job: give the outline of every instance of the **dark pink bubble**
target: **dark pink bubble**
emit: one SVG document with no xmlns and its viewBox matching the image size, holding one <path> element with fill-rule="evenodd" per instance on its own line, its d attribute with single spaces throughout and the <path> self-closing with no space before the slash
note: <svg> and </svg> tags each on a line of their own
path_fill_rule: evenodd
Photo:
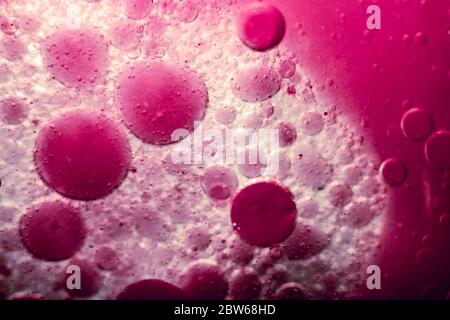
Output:
<svg viewBox="0 0 450 320">
<path fill-rule="evenodd" d="M 243 269 L 239 269 L 232 274 L 230 281 L 230 285 L 229 294 L 232 300 L 250 300 L 257 299 L 259 296 L 261 291 L 262 285 L 257 274 L 252 271 L 247 271 Z"/>
<path fill-rule="evenodd" d="M 118 268 L 120 264 L 120 260 L 118 254 L 116 250 L 109 246 L 105 245 L 106 246 L 102 246 L 95 251 L 94 259 L 96 264 L 99 269 L 104 270 L 110 271 L 114 270 Z"/>
<path fill-rule="evenodd" d="M 64 273 L 61 285 L 68 294 L 73 297 L 88 297 L 93 295 L 99 291 L 100 285 L 100 276 L 96 268 L 89 261 L 82 259 L 72 259 L 64 269 Z M 70 276 L 75 273 L 68 273 L 66 272 L 69 266 L 75 266 L 79 267 L 80 273 L 80 289 L 75 288 L 71 289 L 67 286 L 67 281 Z M 69 281 L 70 284 L 70 278 Z"/>
<path fill-rule="evenodd" d="M 405 112 L 402 118 L 401 123 L 401 127 L 403 132 L 405 136 L 413 140 L 418 141 L 422 140 L 428 137 L 431 133 L 433 129 L 433 120 L 430 113 L 424 109 L 414 108 Z"/>
<path fill-rule="evenodd" d="M 400 160 L 396 158 L 389 158 L 382 163 L 380 167 L 380 173 L 384 181 L 389 185 L 393 186 L 397 186 L 403 183 L 407 176 L 407 170 L 405 164 Z"/>
<path fill-rule="evenodd" d="M 21 217 L 20 222 L 19 231 L 22 242 L 29 252 L 39 259 L 54 261 L 67 259 L 77 252 L 82 246 L 85 236 L 85 227 L 80 212 L 70 205 L 59 201 L 46 201 L 32 207 Z"/>
<path fill-rule="evenodd" d="M 187 297 L 185 293 L 179 288 L 171 284 L 161 280 L 153 279 L 149 279 L 145 280 L 142 280 L 129 285 L 117 296 L 116 300 L 185 300 Z"/>
<path fill-rule="evenodd" d="M 277 300 L 305 300 L 306 296 L 303 287 L 296 283 L 289 282 L 291 283 L 286 283 L 281 286 L 275 293 L 274 298 Z"/>
<path fill-rule="evenodd" d="M 259 67 L 248 67 L 237 72 L 236 76 L 232 81 L 232 90 L 235 96 L 246 102 L 259 102 L 264 101 L 272 97 L 280 90 L 281 84 L 281 79 L 277 73 L 272 68 L 265 66 Z"/>
<path fill-rule="evenodd" d="M 119 49 L 127 51 L 136 49 L 139 45 L 143 37 L 144 31 L 144 26 L 133 21 L 118 21 L 111 26 L 110 33 L 110 37 L 113 45 Z"/>
<path fill-rule="evenodd" d="M 281 122 L 278 126 L 279 134 L 280 146 L 285 147 L 283 146 L 288 146 L 294 143 L 297 137 L 297 133 L 295 128 L 292 123 L 288 122 Z"/>
<path fill-rule="evenodd" d="M 43 128 L 36 141 L 34 158 L 38 173 L 46 184 L 59 193 L 71 199 L 84 200 L 93 200 L 106 196 L 119 186 L 127 174 L 131 159 L 131 150 L 124 132 L 111 120 L 104 116 L 99 114 L 84 111 L 68 113 L 58 118 Z"/>
<path fill-rule="evenodd" d="M 103 36 L 91 30 L 61 30 L 50 35 L 43 43 L 43 54 L 46 65 L 53 78 L 67 86 L 79 88 L 91 86 L 99 81 L 105 73 L 109 65 L 108 56 L 108 44 Z"/>
<path fill-rule="evenodd" d="M 436 167 L 441 169 L 445 169 L 450 168 L 450 131 L 446 130 L 440 130 L 429 137 L 426 143 L 425 148 L 425 152 L 426 158 L 430 164 Z"/>
<path fill-rule="evenodd" d="M 340 220 L 346 224 L 350 225 L 356 228 L 362 227 L 368 224 L 373 218 L 375 214 L 368 203 L 359 202 L 352 204 L 350 208 L 341 214 Z"/>
<path fill-rule="evenodd" d="M 194 128 L 194 122 L 202 120 L 207 106 L 208 96 L 205 85 L 198 75 L 189 69 L 163 63 L 154 63 L 150 65 L 140 64 L 124 72 L 118 77 L 116 99 L 125 123 L 134 134 L 145 142 L 160 145 L 173 143 L 171 137 L 175 130 L 180 129 L 192 132 Z"/>
<path fill-rule="evenodd" d="M 1 44 L 1 51 L 3 56 L 7 59 L 11 61 L 14 61 L 21 60 L 25 54 L 27 50 L 26 46 L 22 41 L 17 38 L 13 36 L 8 36 L 3 39 L 3 40 Z"/>
<path fill-rule="evenodd" d="M 152 8 L 153 4 L 153 0 L 121 0 L 123 6 L 124 12 L 124 13 L 128 18 L 135 19 L 142 19 L 146 17 L 150 12 Z"/>
<path fill-rule="evenodd" d="M 3 121 L 8 124 L 20 124 L 27 116 L 28 110 L 28 106 L 22 101 L 15 97 L 7 98 L 0 102 L 0 116 Z"/>
<path fill-rule="evenodd" d="M 308 112 L 303 115 L 300 122 L 300 125 L 304 134 L 309 136 L 313 136 L 318 134 L 322 131 L 324 124 L 322 115 L 320 113 L 312 111 L 313 112 Z"/>
<path fill-rule="evenodd" d="M 343 185 L 339 184 L 334 186 L 330 189 L 328 194 L 328 198 L 331 204 L 336 207 L 342 207 L 349 203 L 350 202 L 353 195 L 352 189 L 347 186 L 348 185 Z"/>
<path fill-rule="evenodd" d="M 218 265 L 214 263 L 208 262 L 197 262 L 191 265 L 180 277 L 180 286 L 189 297 L 195 300 L 222 300 L 226 297 L 228 290 L 228 283 Z"/>
<path fill-rule="evenodd" d="M 252 245 L 263 247 L 267 247 L 284 241 L 292 232 L 295 226 L 297 211 L 293 196 L 287 188 L 274 182 L 259 182 L 248 186 L 241 190 L 233 200 L 231 211 L 231 221 L 235 230 L 243 240 Z"/>
<path fill-rule="evenodd" d="M 238 21 L 238 25 L 239 37 L 244 44 L 255 51 L 264 51 L 276 47 L 282 40 L 284 36 L 286 27 L 284 17 L 278 9 L 270 4 L 258 2 L 254 2 L 242 9 L 239 14 Z"/>
<path fill-rule="evenodd" d="M 224 200 L 230 198 L 237 188 L 238 184 L 237 177 L 233 171 L 224 167 L 217 166 L 213 166 L 206 169 L 202 177 L 202 187 L 205 192 L 213 199 L 218 200 Z"/>
<path fill-rule="evenodd" d="M 289 237 L 282 245 L 283 251 L 289 260 L 295 260 L 308 259 L 318 254 L 328 246 L 330 242 L 329 236 L 317 228 L 302 223 L 297 225 L 295 229 Z"/>
</svg>

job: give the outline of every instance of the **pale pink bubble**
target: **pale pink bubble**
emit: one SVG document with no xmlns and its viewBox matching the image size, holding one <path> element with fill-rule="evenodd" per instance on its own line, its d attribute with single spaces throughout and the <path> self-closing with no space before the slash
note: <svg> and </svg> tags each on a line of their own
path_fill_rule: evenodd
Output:
<svg viewBox="0 0 450 320">
<path fill-rule="evenodd" d="M 330 242 L 329 236 L 319 229 L 315 227 L 308 225 L 304 223 L 298 223 L 296 227 L 292 233 L 286 241 L 282 245 L 283 250 L 289 260 L 293 260 L 308 259 L 318 254 L 328 246 Z"/>
<path fill-rule="evenodd" d="M 23 101 L 19 99 L 14 97 L 9 97 L 11 98 L 7 98 L 0 102 L 0 116 L 3 121 L 8 124 L 13 124 L 11 125 L 20 124 L 27 116 L 28 110 L 28 106 Z"/>
<path fill-rule="evenodd" d="M 218 108 L 215 114 L 215 118 L 217 122 L 225 125 L 229 125 L 233 123 L 236 117 L 237 112 L 235 108 L 231 106 L 225 106 Z"/>
<path fill-rule="evenodd" d="M 291 145 L 294 143 L 297 137 L 297 132 L 293 124 L 289 122 L 280 122 L 278 126 L 279 134 L 280 140 L 279 138 L 280 146 L 284 147 Z"/>
<path fill-rule="evenodd" d="M 119 49 L 127 51 L 136 49 L 139 45 L 143 37 L 144 29 L 143 25 L 137 23 L 133 21 L 128 20 L 124 20 L 115 22 L 111 27 L 110 32 L 110 37 L 113 45 Z"/>
<path fill-rule="evenodd" d="M 202 187 L 205 192 L 213 199 L 218 200 L 224 200 L 230 198 L 237 188 L 238 184 L 237 178 L 234 172 L 228 168 L 217 166 L 213 166 L 206 169 L 202 177 Z"/>
<path fill-rule="evenodd" d="M 170 174 L 172 175 L 181 176 L 186 175 L 191 172 L 192 165 L 188 164 L 178 163 L 177 161 L 173 161 L 178 159 L 172 157 L 172 153 L 170 152 L 166 154 L 166 155 L 162 161 L 163 168 Z"/>
<path fill-rule="evenodd" d="M 151 0 L 121 0 L 124 12 L 124 13 L 128 18 L 135 19 L 142 19 L 146 17 L 150 12 L 153 6 L 153 1 Z"/>
<path fill-rule="evenodd" d="M 349 185 L 353 186 L 354 185 L 355 185 L 360 181 L 362 177 L 362 173 L 360 169 L 358 167 L 354 166 L 349 166 L 351 167 L 346 168 L 343 175 L 343 181 Z"/>
<path fill-rule="evenodd" d="M 190 23 L 194 22 L 197 18 L 199 14 L 198 8 L 199 4 L 192 0 L 184 0 L 184 1 L 180 3 L 177 7 L 177 18 L 182 22 L 186 23 Z"/>
<path fill-rule="evenodd" d="M 291 166 L 291 162 L 288 155 L 286 153 L 282 152 L 283 153 L 279 153 L 278 157 L 278 168 L 277 172 L 275 176 L 280 180 L 284 179 L 289 176 Z M 277 160 L 271 160 L 273 161 L 277 161 Z"/>
<path fill-rule="evenodd" d="M 308 135 L 309 136 L 313 136 L 319 134 L 322 130 L 324 125 L 323 120 L 323 118 L 321 114 L 313 111 L 314 112 L 308 112 L 303 115 L 300 121 L 300 124 L 304 134 Z"/>
<path fill-rule="evenodd" d="M 117 269 L 120 263 L 120 261 L 118 253 L 116 250 L 109 246 L 105 245 L 106 246 L 102 246 L 95 251 L 95 254 L 94 258 L 96 266 L 102 270 L 104 270 L 111 271 Z"/>
<path fill-rule="evenodd" d="M 349 209 L 342 213 L 341 212 L 340 220 L 347 224 L 352 226 L 358 228 L 362 227 L 368 224 L 373 218 L 375 214 L 368 203 L 362 202 L 358 202 L 353 204 Z"/>
<path fill-rule="evenodd" d="M 21 40 L 17 38 L 12 36 L 9 36 L 4 38 L 1 44 L 1 52 L 3 56 L 7 59 L 11 61 L 14 61 L 21 60 L 25 54 L 27 50 L 26 46 Z"/>
<path fill-rule="evenodd" d="M 134 220 L 134 224 L 137 231 L 141 236 L 155 241 L 163 241 L 167 239 L 169 235 L 169 228 L 164 221 L 157 212 L 143 207 L 137 207 L 139 208 L 134 208 L 132 212 L 135 216 Z"/>
<path fill-rule="evenodd" d="M 298 156 L 301 158 L 297 160 L 297 169 L 298 179 L 299 183 L 318 189 L 322 189 L 327 185 L 331 178 L 333 173 L 333 168 L 318 152 L 313 149 L 310 149 Z"/>
<path fill-rule="evenodd" d="M 232 90 L 235 95 L 242 100 L 248 102 L 253 102 L 264 101 L 272 97 L 280 90 L 281 84 L 281 79 L 277 73 L 272 68 L 264 66 L 259 67 L 249 67 L 240 70 L 232 80 Z"/>
<path fill-rule="evenodd" d="M 280 62 L 279 68 L 278 70 L 280 74 L 283 78 L 291 78 L 295 75 L 296 69 L 296 65 L 293 59 L 285 59 Z"/>
<path fill-rule="evenodd" d="M 152 37 L 158 37 L 162 36 L 165 32 L 167 28 L 167 23 L 161 16 L 157 15 L 153 16 L 150 16 L 147 23 L 147 28 L 149 32 Z"/>
<path fill-rule="evenodd" d="M 310 218 L 314 217 L 320 213 L 319 206 L 317 202 L 315 200 L 311 199 L 306 199 L 300 203 L 298 211 L 299 211 L 299 215 L 303 218 Z"/>
<path fill-rule="evenodd" d="M 330 188 L 328 195 L 328 198 L 331 204 L 336 207 L 342 207 L 349 203 L 350 202 L 353 195 L 352 191 L 348 186 L 339 184 Z"/>
<path fill-rule="evenodd" d="M 210 245 L 211 241 L 211 237 L 209 233 L 205 227 L 192 227 L 194 228 L 190 228 L 187 232 L 188 234 L 187 241 L 190 247 L 195 251 L 202 251 L 206 249 Z"/>
<path fill-rule="evenodd" d="M 241 174 L 248 178 L 255 178 L 261 176 L 266 166 L 266 159 L 261 157 L 258 151 L 258 147 L 248 147 L 243 151 L 239 152 L 238 159 L 245 160 L 238 165 L 239 170 Z"/>
<path fill-rule="evenodd" d="M 259 113 L 251 113 L 244 121 L 244 127 L 250 129 L 258 129 L 262 127 L 263 123 L 263 119 L 261 114 Z"/>
</svg>

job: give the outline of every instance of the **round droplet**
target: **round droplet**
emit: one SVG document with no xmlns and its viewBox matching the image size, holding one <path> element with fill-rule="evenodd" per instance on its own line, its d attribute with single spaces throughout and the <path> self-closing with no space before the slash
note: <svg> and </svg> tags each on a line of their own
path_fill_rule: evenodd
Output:
<svg viewBox="0 0 450 320">
<path fill-rule="evenodd" d="M 425 110 L 417 108 L 414 108 L 407 111 L 403 116 L 401 122 L 401 127 L 403 132 L 405 136 L 413 140 L 418 141 L 422 140 L 428 137 L 431 133 L 433 129 L 433 120 L 430 114 Z"/>
<path fill-rule="evenodd" d="M 393 186 L 397 186 L 403 183 L 407 176 L 407 170 L 405 164 L 400 160 L 396 158 L 389 158 L 382 163 L 380 167 L 380 173 L 384 181 L 389 185 Z"/>
<path fill-rule="evenodd" d="M 293 282 L 289 282 L 284 284 L 276 290 L 274 298 L 277 300 L 305 300 L 306 298 L 305 292 L 303 287 L 298 284 Z"/>
<path fill-rule="evenodd" d="M 186 294 L 179 288 L 171 284 L 161 280 L 153 279 L 148 279 L 136 282 L 128 286 L 117 296 L 117 300 L 186 300 L 187 298 Z"/>
<path fill-rule="evenodd" d="M 295 229 L 289 237 L 282 245 L 283 251 L 286 255 L 289 260 L 297 260 L 308 259 L 318 254 L 328 246 L 330 242 L 328 236 L 323 232 L 317 228 L 303 223 L 297 225 Z"/>
<path fill-rule="evenodd" d="M 54 261 L 63 260 L 69 258 L 73 255 L 81 248 L 85 235 L 85 227 L 80 212 L 70 205 L 59 201 L 46 201 L 32 207 L 21 217 L 20 222 L 19 231 L 22 242 L 29 252 L 39 259 Z"/>
<path fill-rule="evenodd" d="M 353 195 L 353 193 L 351 189 L 347 185 L 343 185 L 339 184 L 332 187 L 331 188 L 328 194 L 328 198 L 331 204 L 336 207 L 342 207 L 349 203 L 350 202 Z"/>
<path fill-rule="evenodd" d="M 117 251 L 112 248 L 108 246 L 102 246 L 95 251 L 95 257 L 94 255 L 95 262 L 98 268 L 102 270 L 112 271 L 113 270 L 117 269 L 120 263 L 120 259 L 119 259 Z"/>
<path fill-rule="evenodd" d="M 261 290 L 262 285 L 256 273 L 252 271 L 248 271 L 241 269 L 235 271 L 232 275 L 230 281 L 230 295 L 231 299 L 236 300 L 252 300 L 258 298 Z"/>
<path fill-rule="evenodd" d="M 297 133 L 295 128 L 291 123 L 287 122 L 282 122 L 278 125 L 279 135 L 279 139 L 281 147 L 288 146 L 294 143 L 297 137 Z"/>
<path fill-rule="evenodd" d="M 342 214 L 340 218 L 343 222 L 356 228 L 359 228 L 365 226 L 370 223 L 373 218 L 375 214 L 368 203 L 360 202 L 351 205 L 351 207 Z"/>
<path fill-rule="evenodd" d="M 295 226 L 297 211 L 293 196 L 288 189 L 274 182 L 259 182 L 248 186 L 240 191 L 234 199 L 232 204 L 231 213 L 231 220 L 234 228 L 241 238 L 249 244 L 262 247 L 267 247 L 284 241 L 292 232 Z"/>
<path fill-rule="evenodd" d="M 232 89 L 235 96 L 246 102 L 262 102 L 274 96 L 281 88 L 281 79 L 277 73 L 271 68 L 263 66 L 264 67 L 250 67 L 240 70 L 236 75 L 232 82 Z"/>
<path fill-rule="evenodd" d="M 178 140 L 172 139 L 172 135 L 179 131 L 193 132 L 196 121 L 202 120 L 205 112 L 208 100 L 207 92 L 204 84 L 197 74 L 185 68 L 181 68 L 163 63 L 154 63 L 150 65 L 140 64 L 135 67 L 124 72 L 118 77 L 116 99 L 125 123 L 134 134 L 145 142 L 160 145 L 173 143 L 180 140 L 180 135 L 177 135 Z"/>
<path fill-rule="evenodd" d="M 236 117 L 237 112 L 235 108 L 230 106 L 223 106 L 225 107 L 218 108 L 215 114 L 215 118 L 217 122 L 225 125 L 229 125 L 233 123 Z"/>
<path fill-rule="evenodd" d="M 14 97 L 9 97 L 11 98 L 7 98 L 0 102 L 0 116 L 3 121 L 8 124 L 14 125 L 19 124 L 26 118 L 28 109 L 27 105 L 22 101 Z"/>
<path fill-rule="evenodd" d="M 286 29 L 284 16 L 277 8 L 270 4 L 259 2 L 255 2 L 243 8 L 239 14 L 238 23 L 239 37 L 244 44 L 255 51 L 263 51 L 271 49 L 277 46 L 283 39 Z"/>
<path fill-rule="evenodd" d="M 106 196 L 121 184 L 127 174 L 131 158 L 130 146 L 124 133 L 113 121 L 100 114 L 85 112 L 71 112 L 56 119 L 42 129 L 36 141 L 35 154 L 35 162 L 39 174 L 46 184 L 59 193 L 69 198 L 79 200 L 93 200 Z"/>
<path fill-rule="evenodd" d="M 128 18 L 135 19 L 142 19 L 146 17 L 150 12 L 152 8 L 153 1 L 151 0 L 122 0 L 123 10 L 124 8 L 124 13 Z"/>
<path fill-rule="evenodd" d="M 237 178 L 233 171 L 223 167 L 217 166 L 213 166 L 206 169 L 202 177 L 202 187 L 205 192 L 212 198 L 216 200 L 224 200 L 229 198 L 233 194 L 236 189 L 238 185 Z"/>
<path fill-rule="evenodd" d="M 321 114 L 313 111 L 314 112 L 308 112 L 303 115 L 301 119 L 301 123 L 300 123 L 302 130 L 305 135 L 312 136 L 319 134 L 322 130 L 324 125 L 323 119 Z"/>
<path fill-rule="evenodd" d="M 426 143 L 425 148 L 425 152 L 426 158 L 430 164 L 438 168 L 442 169 L 446 169 L 450 168 L 450 131 L 444 130 L 440 130 L 429 137 Z"/>
<path fill-rule="evenodd" d="M 180 286 L 189 297 L 195 300 L 222 300 L 226 297 L 228 289 L 228 283 L 225 279 L 223 273 L 217 264 L 206 261 L 200 261 L 191 265 L 180 277 Z"/>
</svg>

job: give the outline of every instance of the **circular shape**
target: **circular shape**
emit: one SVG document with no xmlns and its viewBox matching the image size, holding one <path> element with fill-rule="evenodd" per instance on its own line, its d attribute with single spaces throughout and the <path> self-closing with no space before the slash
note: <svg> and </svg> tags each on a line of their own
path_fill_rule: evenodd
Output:
<svg viewBox="0 0 450 320">
<path fill-rule="evenodd" d="M 117 251 L 112 248 L 108 246 L 103 246 L 101 247 L 95 251 L 95 257 L 94 255 L 95 262 L 98 268 L 102 270 L 106 270 L 109 271 L 117 269 L 120 264 L 120 259 L 119 259 Z"/>
<path fill-rule="evenodd" d="M 262 247 L 267 247 L 284 241 L 294 230 L 297 213 L 297 211 L 293 196 L 288 189 L 274 182 L 259 182 L 248 186 L 241 190 L 233 200 L 231 211 L 231 220 L 234 228 L 241 238 L 249 244 Z"/>
<path fill-rule="evenodd" d="M 7 98 L 0 102 L 0 116 L 3 121 L 8 124 L 14 125 L 19 124 L 26 118 L 28 109 L 26 105 L 20 100 L 14 97 L 9 97 L 11 98 Z"/>
<path fill-rule="evenodd" d="M 186 300 L 187 298 L 183 291 L 177 287 L 171 284 L 161 280 L 153 279 L 148 279 L 136 282 L 128 286 L 117 296 L 117 300 Z"/>
<path fill-rule="evenodd" d="M 235 108 L 230 106 L 225 106 L 218 109 L 217 110 L 215 114 L 215 118 L 217 122 L 225 125 L 229 125 L 233 123 L 236 117 L 237 112 Z"/>
<path fill-rule="evenodd" d="M 304 134 L 309 136 L 313 136 L 318 134 L 322 131 L 324 124 L 323 119 L 321 114 L 317 112 L 308 112 L 302 117 L 301 122 L 301 126 Z"/>
<path fill-rule="evenodd" d="M 380 167 L 380 173 L 384 181 L 389 185 L 393 186 L 397 186 L 403 183 L 407 176 L 407 171 L 406 167 L 402 161 L 398 159 L 394 158 L 389 158 L 382 163 Z"/>
<path fill-rule="evenodd" d="M 255 2 L 241 9 L 238 19 L 238 23 L 239 37 L 244 44 L 255 51 L 264 51 L 275 47 L 281 42 L 284 36 L 286 28 L 284 16 L 282 14 L 276 7 L 266 3 Z"/>
<path fill-rule="evenodd" d="M 295 128 L 291 123 L 287 122 L 282 122 L 278 125 L 280 146 L 285 147 L 283 146 L 288 146 L 294 143 L 297 137 L 297 133 Z"/>
<path fill-rule="evenodd" d="M 153 2 L 152 0 L 122 0 L 122 4 L 124 9 L 124 13 L 128 18 L 135 19 L 142 19 L 146 17 L 150 12 L 152 8 Z"/>
<path fill-rule="evenodd" d="M 254 272 L 249 272 L 242 270 L 237 270 L 232 276 L 230 282 L 230 295 L 231 299 L 236 300 L 251 300 L 256 299 L 259 297 L 262 285 L 259 279 L 257 274 Z"/>
<path fill-rule="evenodd" d="M 328 197 L 331 204 L 336 207 L 342 207 L 349 203 L 350 202 L 353 195 L 352 191 L 348 186 L 344 185 L 334 185 L 330 190 L 328 194 Z"/>
<path fill-rule="evenodd" d="M 413 108 L 405 112 L 402 118 L 401 123 L 401 127 L 404 135 L 412 140 L 419 141 L 424 139 L 428 137 L 431 133 L 433 129 L 433 120 L 430 114 L 425 110 L 417 108 Z"/>
<path fill-rule="evenodd" d="M 296 260 L 307 259 L 312 257 L 318 254 L 329 245 L 330 241 L 328 237 L 325 233 L 318 229 L 314 227 L 304 224 L 297 224 L 296 228 L 289 237 L 282 245 L 283 252 L 284 252 L 289 260 Z"/>
<path fill-rule="evenodd" d="M 280 90 L 282 81 L 278 74 L 272 69 L 268 67 L 249 67 L 238 71 L 238 72 L 232 82 L 232 90 L 235 96 L 244 101 L 249 102 L 262 102 L 272 97 Z"/>
<path fill-rule="evenodd" d="M 450 131 L 444 130 L 440 130 L 429 137 L 426 143 L 425 148 L 425 152 L 426 158 L 430 164 L 436 167 L 441 169 L 445 169 L 450 168 Z"/>
<path fill-rule="evenodd" d="M 300 285 L 296 283 L 290 282 L 291 283 L 286 283 L 276 290 L 275 295 L 275 299 L 278 300 L 305 300 L 306 298 L 304 291 L 304 290 Z"/>
<path fill-rule="evenodd" d="M 191 265 L 185 273 L 180 276 L 180 286 L 189 297 L 195 300 L 222 300 L 226 297 L 228 289 L 228 284 L 221 270 L 215 263 L 199 261 Z"/>
<path fill-rule="evenodd" d="M 367 225 L 373 218 L 375 214 L 368 203 L 359 202 L 354 204 L 341 216 L 341 220 L 345 223 L 350 225 L 356 228 L 359 228 Z"/>
<path fill-rule="evenodd" d="M 54 261 L 63 260 L 69 258 L 78 251 L 81 247 L 85 237 L 85 226 L 79 211 L 70 205 L 59 201 L 47 201 L 36 205 L 30 208 L 20 219 L 19 231 L 20 237 L 22 242 L 29 252 L 39 259 Z"/>
<path fill-rule="evenodd" d="M 86 87 L 96 83 L 104 74 L 108 66 L 108 45 L 103 36 L 96 33 L 90 30 L 63 30 L 55 33 L 48 37 L 44 42 L 43 47 L 44 47 L 43 54 L 45 62 L 53 78 L 68 86 L 77 88 Z"/>
<path fill-rule="evenodd" d="M 172 138 L 176 131 L 193 132 L 195 123 L 203 119 L 207 105 L 208 97 L 205 85 L 198 75 L 188 69 L 184 69 L 162 63 L 155 63 L 150 65 L 140 64 L 133 68 L 122 73 L 118 78 L 117 85 L 116 100 L 125 123 L 134 134 L 145 142 L 160 145 L 170 144 L 181 140 Z"/>
<path fill-rule="evenodd" d="M 36 141 L 35 162 L 38 172 L 43 180 L 49 186 L 59 193 L 69 198 L 79 200 L 92 200 L 101 198 L 109 194 L 122 183 L 128 171 L 131 158 L 131 151 L 126 136 L 113 121 L 100 114 L 85 112 L 73 112 L 62 116 L 46 126 L 40 133 Z"/>
<path fill-rule="evenodd" d="M 213 166 L 206 169 L 202 177 L 202 187 L 205 192 L 213 199 L 218 200 L 224 200 L 229 198 L 233 194 L 236 189 L 238 185 L 237 178 L 233 171 L 223 167 L 217 166 Z"/>
<path fill-rule="evenodd" d="M 75 259 L 70 261 L 68 265 L 64 268 L 64 272 L 63 279 L 61 284 L 66 292 L 71 296 L 76 297 L 87 297 L 92 295 L 96 293 L 99 289 L 99 275 L 96 269 L 92 264 L 85 260 Z M 80 281 L 80 288 L 69 286 L 75 284 L 76 280 L 70 277 L 78 273 L 76 272 L 79 271 Z"/>
</svg>

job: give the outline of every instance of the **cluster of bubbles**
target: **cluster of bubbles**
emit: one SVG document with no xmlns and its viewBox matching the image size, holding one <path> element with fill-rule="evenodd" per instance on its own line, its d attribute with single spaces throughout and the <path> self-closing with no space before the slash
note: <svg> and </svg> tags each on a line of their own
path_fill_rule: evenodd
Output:
<svg viewBox="0 0 450 320">
<path fill-rule="evenodd" d="M 301 75 L 297 58 L 278 47 L 285 34 L 286 22 L 281 12 L 274 6 L 259 1 L 240 8 L 232 1 L 221 6 L 201 1 L 159 1 L 141 0 L 85 1 L 69 8 L 80 14 L 69 19 L 59 0 L 47 0 L 31 5 L 34 12 L 21 12 L 21 1 L 11 6 L 13 16 L 0 15 L 3 43 L 0 82 L 3 91 L 18 94 L 0 98 L 0 115 L 4 125 L 0 133 L 6 142 L 1 158 L 0 239 L 0 284 L 10 299 L 59 299 L 67 297 L 134 299 L 261 299 L 345 298 L 353 295 L 356 287 L 364 284 L 365 267 L 362 261 L 374 261 L 386 206 L 385 191 L 379 181 L 377 161 L 364 139 L 336 106 L 321 101 L 313 83 Z M 266 158 L 255 164 L 223 165 L 190 165 L 173 163 L 170 154 L 179 141 L 173 141 L 172 133 L 179 128 L 195 135 L 198 120 L 206 127 L 259 129 L 265 127 L 278 129 L 280 149 L 278 172 L 265 176 Z M 405 135 L 412 139 L 425 139 L 432 131 L 432 120 L 421 110 L 409 110 L 401 122 Z M 381 164 L 381 176 L 390 185 L 402 184 L 407 170 L 399 159 L 390 159 Z M 448 143 L 448 132 L 435 132 L 426 144 L 427 160 L 440 165 L 436 152 Z M 68 267 L 74 265 L 81 269 L 81 289 L 69 289 L 66 285 Z M 62 20 L 70 25 L 55 28 Z"/>
</svg>

